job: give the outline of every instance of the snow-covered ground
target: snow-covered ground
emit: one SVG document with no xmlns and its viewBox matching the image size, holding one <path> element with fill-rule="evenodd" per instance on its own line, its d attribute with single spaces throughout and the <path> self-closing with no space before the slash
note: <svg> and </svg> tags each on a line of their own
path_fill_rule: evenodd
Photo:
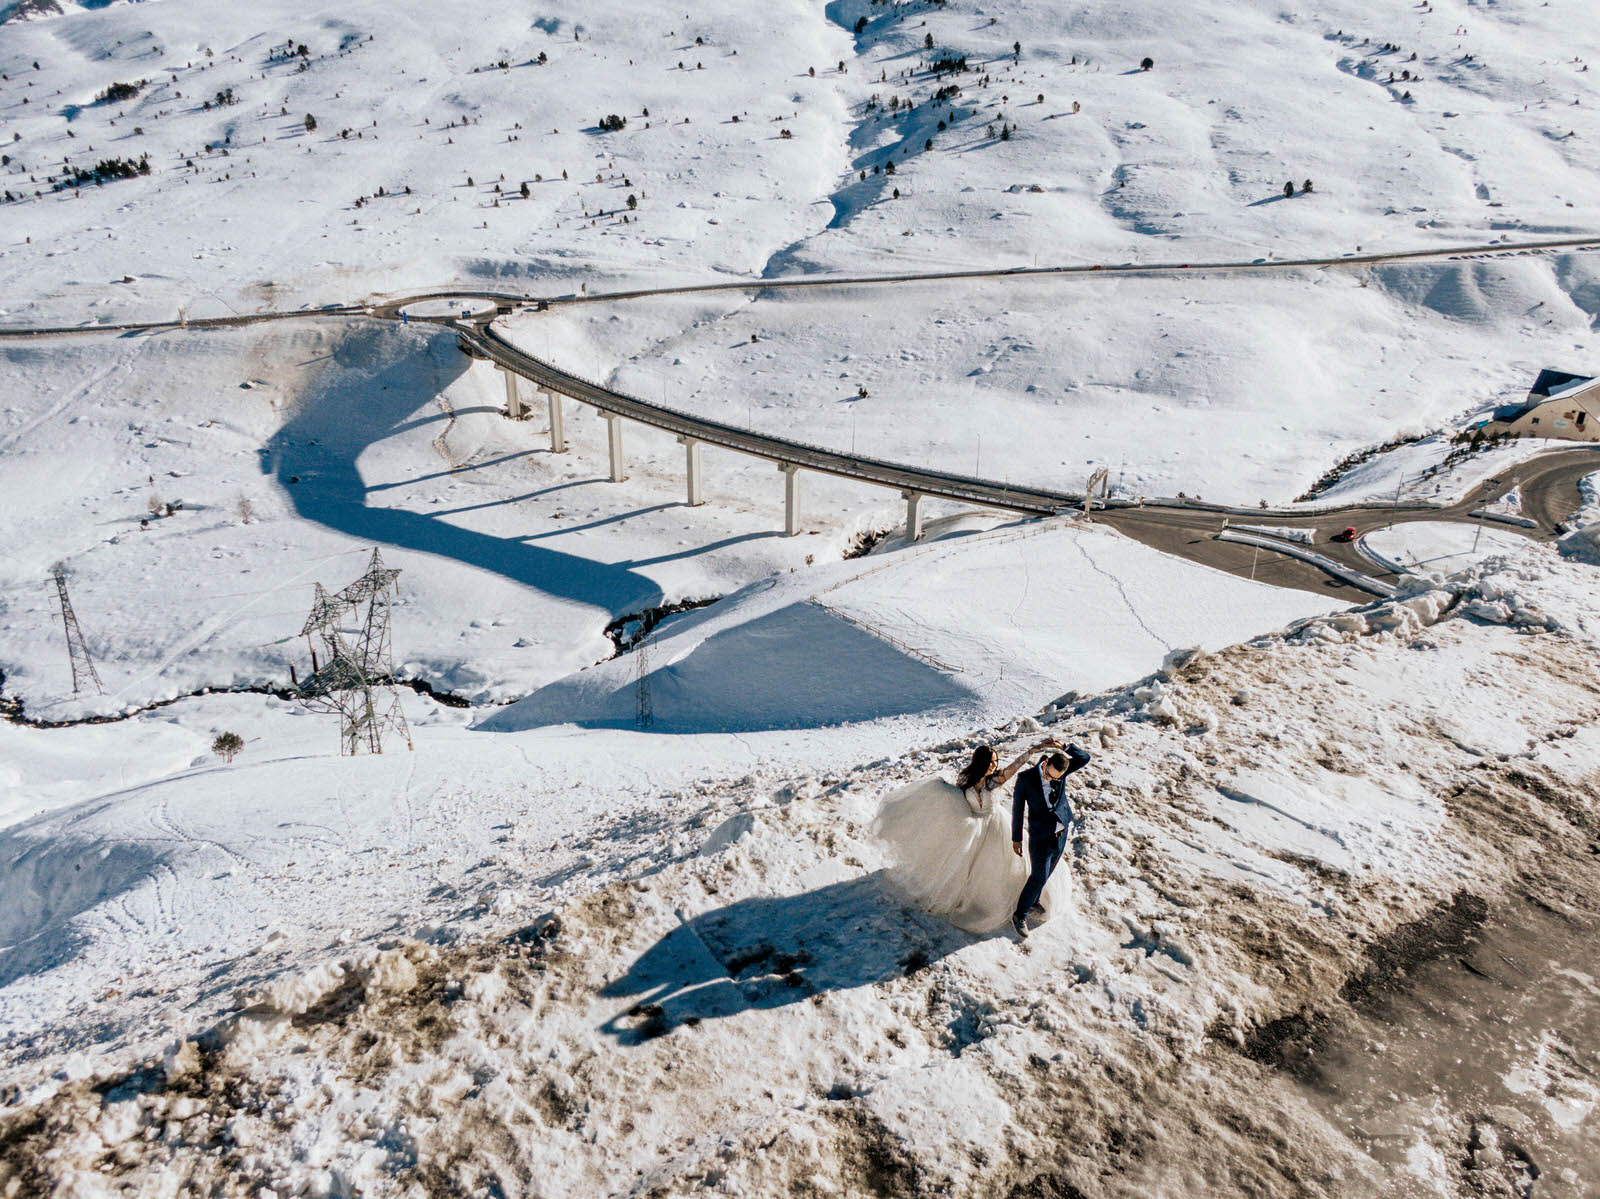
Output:
<svg viewBox="0 0 1600 1199">
<path fill-rule="evenodd" d="M 1480 521 L 1469 524 L 1464 522 L 1404 522 L 1374 530 L 1361 537 L 1362 548 L 1388 569 L 1401 573 L 1418 571 L 1447 574 L 1461 570 L 1484 558 L 1518 552 L 1528 545 L 1526 537 Z"/>
<path fill-rule="evenodd" d="M 490 886 L 483 862 L 514 844 L 520 859 L 491 872 L 516 909 L 545 894 L 532 877 L 594 886 L 595 832 L 588 826 L 643 809 L 652 828 L 672 826 L 673 790 L 758 769 L 840 769 L 930 743 L 1156 670 L 1174 649 L 1212 648 L 1337 606 L 1307 592 L 1270 589 L 1167 557 L 1105 530 L 1048 524 L 964 534 L 758 582 L 713 609 L 672 617 L 631 653 L 548 686 L 519 703 L 483 716 L 405 695 L 417 751 L 332 762 L 338 723 L 276 698 L 252 695 L 193 697 L 122 723 L 55 730 L 5 729 L 11 816 L 36 816 L 10 833 L 16 856 L 6 889 L 16 910 L 0 1008 L 9 1037 L 72 1036 L 86 998 L 125 974 L 161 969 L 174 989 L 195 969 L 278 940 L 277 949 L 302 955 L 353 927 L 371 935 L 401 912 L 407 933 L 431 923 L 423 908 L 459 914 L 459 895 Z M 237 731 L 248 744 L 230 768 L 208 749 L 220 731 Z M 654 712 L 650 731 L 639 731 L 640 676 Z M 327 893 L 312 915 L 300 904 L 306 888 Z"/>
<path fill-rule="evenodd" d="M 1594 13 L 1537 7 L 1459 12 L 1347 1 L 1302 12 L 1256 1 L 1063 10 L 1057 0 L 1031 0 L 997 15 L 947 5 L 717 5 L 677 21 L 612 0 L 575 15 L 439 11 L 359 0 L 319 23 L 287 8 L 212 4 L 80 6 L 62 16 L 10 21 L 0 57 L 0 108 L 16 137 L 0 179 L 14 191 L 0 271 L 10 323 L 213 315 L 328 303 L 447 282 L 555 294 L 765 275 L 1142 260 L 1264 259 L 1543 237 L 1597 228 L 1594 77 L 1567 51 Z M 1188 493 L 1247 503 L 1292 498 L 1349 451 L 1444 425 L 1522 393 L 1542 365 L 1592 371 L 1599 286 L 1588 254 L 1225 278 L 1074 279 L 605 305 L 545 320 L 592 328 L 593 355 L 573 363 L 710 413 L 962 468 L 975 462 L 1028 481 L 1076 485 L 1092 465 L 1110 465 L 1124 494 Z M 52 193 L 49 180 L 105 156 L 150 156 L 150 175 Z M 965 58 L 970 70 L 934 77 L 924 67 L 937 57 Z M 109 85 L 144 81 L 133 99 L 95 103 Z M 1316 120 L 1283 97 L 1316 95 Z M 597 122 L 614 111 L 628 125 L 606 134 Z M 1315 190 L 1282 197 L 1285 178 Z"/>
<path fill-rule="evenodd" d="M 540 425 L 505 421 L 501 378 L 469 362 L 438 327 L 368 323 L 341 329 L 305 327 L 0 344 L 0 361 L 29 387 L 7 393 L 0 473 L 10 500 L 0 512 L 0 670 L 32 715 L 59 718 L 88 707 L 114 710 L 211 687 L 287 682 L 290 663 L 309 664 L 300 632 L 316 581 L 337 589 L 361 574 L 374 543 L 402 572 L 394 642 L 400 672 L 477 702 L 520 695 L 615 652 L 603 631 L 614 617 L 685 599 L 711 598 L 811 558 L 837 559 L 859 529 L 889 528 L 900 514 L 893 494 L 819 480 L 808 488 L 814 511 L 827 515 L 816 536 L 782 538 L 782 479 L 763 464 L 708 455 L 710 506 L 683 507 L 678 447 L 629 432 L 630 481 L 607 483 L 603 424 L 575 413 L 568 426 L 573 452 L 554 456 Z M 75 706 L 49 568 L 58 559 L 67 568 L 74 605 L 109 695 Z M 150 518 L 155 501 L 184 503 L 172 517 Z"/>
<path fill-rule="evenodd" d="M 1581 504 L 1579 511 L 1572 517 L 1571 522 L 1574 526 L 1584 526 L 1600 521 L 1600 472 L 1586 476 L 1580 480 L 1578 486 Z"/>
<path fill-rule="evenodd" d="M 0 723 L 0 1191 L 9 1194 L 682 1194 L 1449 1194 L 1523 1182 L 1509 1145 L 1535 1145 L 1554 1194 L 1597 1171 L 1581 1084 L 1600 1064 L 1566 1025 L 1519 1031 L 1482 1106 L 1377 1096 L 1353 1124 L 1298 1086 L 1284 1050 L 1359 1005 L 1349 990 L 1410 954 L 1441 913 L 1534 901 L 1592 927 L 1595 568 L 1517 539 L 1447 584 L 1424 572 L 1362 611 L 1218 575 L 1076 522 L 1022 522 L 930 503 L 928 542 L 851 555 L 904 518 L 893 492 L 807 475 L 803 536 L 782 538 L 782 480 L 769 464 L 706 450 L 706 506 L 684 505 L 681 446 L 628 425 L 626 482 L 609 483 L 603 426 L 570 407 L 567 455 L 550 454 L 542 409 L 506 421 L 503 382 L 438 327 L 338 317 L 218 330 L 0 341 L 0 655 L 5 700 L 33 718 L 127 717 L 55 729 Z M 1573 6 L 1203 0 L 1136 4 L 713 3 L 681 18 L 618 0 L 553 11 L 351 1 L 328 14 L 285 3 L 0 4 L 0 324 L 99 324 L 317 307 L 453 286 L 560 297 L 711 281 L 1068 263 L 1271 259 L 1586 234 L 1600 228 L 1593 11 Z M 1102 464 L 1119 494 L 1287 501 L 1352 453 L 1442 429 L 1352 468 L 1318 501 L 1455 498 L 1535 445 L 1446 458 L 1462 418 L 1522 393 L 1541 366 L 1595 372 L 1600 255 L 1571 254 L 1243 275 L 1007 280 L 563 304 L 506 322 L 510 337 L 578 373 L 721 420 L 888 458 L 1074 490 Z M 962 937 L 893 896 L 867 826 L 881 796 L 904 780 L 956 768 L 979 741 L 1015 753 L 1047 724 L 1093 748 L 1074 912 L 1027 944 Z M 398 672 L 475 706 L 401 692 L 417 749 L 339 759 L 335 725 L 269 693 L 310 660 L 299 634 L 315 585 L 351 582 L 376 546 L 401 575 L 393 630 Z M 49 570 L 60 560 L 107 695 L 74 698 Z M 612 621 L 719 596 L 616 657 Z M 117 158 L 133 177 L 54 185 Z M 222 731 L 246 743 L 231 765 L 209 749 Z"/>
<path fill-rule="evenodd" d="M 649 698 L 655 728 L 672 732 L 809 728 L 909 714 L 949 714 L 969 723 L 988 723 L 1045 705 L 1066 691 L 1094 691 L 1148 672 L 1173 650 L 1222 647 L 1263 629 L 1341 606 L 1327 597 L 1266 587 L 1162 555 L 1108 531 L 1049 522 L 963 536 L 759 582 L 709 610 L 674 616 L 633 653 L 563 679 L 487 719 L 484 727 L 509 730 L 572 722 L 595 727 L 635 725 L 641 690 Z"/>
<path fill-rule="evenodd" d="M 650 792 L 692 777 L 698 741 L 601 734 L 602 781 L 546 733 L 501 734 L 452 754 L 445 729 L 423 732 L 431 753 L 340 761 L 330 810 L 326 759 L 232 771 L 305 798 L 274 806 L 298 832 L 271 848 L 217 811 L 194 776 L 88 808 L 16 861 L 62 872 L 72 843 L 98 879 L 136 871 L 135 847 L 178 842 L 197 863 L 156 873 L 150 907 L 75 888 L 79 930 L 193 922 L 196 866 L 234 879 L 227 911 L 205 914 L 208 943 L 160 963 L 161 995 L 92 940 L 99 1017 L 85 1038 L 70 1019 L 29 1037 L 24 1057 L 77 1046 L 18 1072 L 25 1103 L 42 1105 L 6 1164 L 29 1184 L 166 1179 L 233 1192 L 410 1194 L 410 1189 L 680 1193 L 708 1183 L 743 1193 L 917 1191 L 981 1193 L 1046 1178 L 1111 1195 L 1204 1193 L 1245 1180 L 1263 1194 L 1364 1194 L 1437 1180 L 1425 1193 L 1454 1194 L 1467 1169 L 1514 1169 L 1454 1151 L 1485 1118 L 1446 1099 L 1420 1110 L 1396 1099 L 1366 1115 L 1419 1152 L 1368 1156 L 1357 1134 L 1318 1110 L 1277 1065 L 1337 1007 L 1287 1037 L 1277 1017 L 1323 1006 L 1344 976 L 1412 960 L 1420 932 L 1464 903 L 1496 906 L 1520 888 L 1562 903 L 1587 862 L 1572 823 L 1594 802 L 1600 745 L 1583 713 L 1594 679 L 1593 573 L 1534 547 L 1472 580 L 1454 618 L 1430 626 L 1454 597 L 1423 581 L 1408 596 L 1176 665 L 1159 678 L 1087 697 L 1046 719 L 1097 754 L 1078 795 L 1088 815 L 1071 862 L 1079 893 L 1071 915 L 1018 948 L 1006 937 L 969 938 L 905 907 L 885 885 L 885 852 L 865 831 L 879 799 L 901 780 L 955 767 L 978 739 L 1010 751 L 1038 734 L 1027 721 L 841 771 L 825 760 Z M 1542 1044 L 1513 1047 L 1492 1125 L 1538 1146 L 1543 1171 L 1572 1185 L 1592 1160 L 1581 1122 L 1556 1122 L 1526 1077 L 1549 1077 Z M 377 915 L 432 876 L 434 892 L 388 925 L 307 939 L 305 917 L 235 940 L 271 902 L 319 889 L 317 862 L 337 862 Z M 129 1074 L 149 1011 L 187 1004 L 155 1069 Z M 544 840 L 559 829 L 586 858 L 554 872 Z M 528 803 L 508 787 L 506 749 L 522 753 Z M 490 807 L 503 816 L 496 846 L 470 844 Z M 468 850 L 488 855 L 465 873 L 450 859 Z"/>
</svg>

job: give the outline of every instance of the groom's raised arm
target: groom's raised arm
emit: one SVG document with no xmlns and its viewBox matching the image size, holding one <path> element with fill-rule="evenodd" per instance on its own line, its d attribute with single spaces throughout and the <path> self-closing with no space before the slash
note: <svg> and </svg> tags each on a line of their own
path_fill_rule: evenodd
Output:
<svg viewBox="0 0 1600 1199">
<path fill-rule="evenodd" d="M 1065 775 L 1071 775 L 1089 764 L 1092 759 L 1088 752 L 1073 742 L 1068 746 L 1066 751 L 1069 761 Z"/>
</svg>

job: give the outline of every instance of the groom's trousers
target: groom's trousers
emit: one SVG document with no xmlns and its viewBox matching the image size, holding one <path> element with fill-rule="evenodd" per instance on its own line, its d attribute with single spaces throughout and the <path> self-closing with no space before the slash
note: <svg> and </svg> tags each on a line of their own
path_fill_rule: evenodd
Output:
<svg viewBox="0 0 1600 1199">
<path fill-rule="evenodd" d="M 1059 836 L 1047 839 L 1030 837 L 1026 845 L 1031 869 L 1018 900 L 1015 915 L 1018 920 L 1023 920 L 1040 898 L 1048 880 L 1059 862 L 1067 841 L 1067 831 L 1063 830 Z"/>
</svg>

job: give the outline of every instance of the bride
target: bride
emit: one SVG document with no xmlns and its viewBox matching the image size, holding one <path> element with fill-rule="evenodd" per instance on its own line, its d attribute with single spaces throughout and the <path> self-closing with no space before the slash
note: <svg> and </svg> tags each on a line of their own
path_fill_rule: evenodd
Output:
<svg viewBox="0 0 1600 1199">
<path fill-rule="evenodd" d="M 1013 852 L 1010 833 L 1011 803 L 1005 786 L 1033 753 L 1061 747 L 1056 738 L 1048 738 L 1024 752 L 1002 770 L 991 746 L 979 746 L 953 784 L 937 777 L 915 782 L 887 796 L 871 830 L 895 850 L 896 863 L 891 875 L 898 886 L 923 908 L 972 933 L 985 933 L 1007 925 L 1029 873 L 1027 861 Z M 1053 872 L 1039 903 L 1046 916 L 1065 907 L 1070 895 L 1070 871 Z"/>
</svg>

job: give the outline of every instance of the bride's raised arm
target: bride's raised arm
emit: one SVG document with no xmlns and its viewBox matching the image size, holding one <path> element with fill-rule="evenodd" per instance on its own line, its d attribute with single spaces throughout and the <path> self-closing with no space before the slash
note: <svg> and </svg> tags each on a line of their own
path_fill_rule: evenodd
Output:
<svg viewBox="0 0 1600 1199">
<path fill-rule="evenodd" d="M 1006 785 L 1021 768 L 1030 756 L 1047 749 L 1060 749 L 1062 744 L 1054 737 L 1047 737 L 1038 743 L 1022 752 L 1005 768 L 989 776 L 985 783 L 985 789 L 996 790 Z"/>
</svg>

